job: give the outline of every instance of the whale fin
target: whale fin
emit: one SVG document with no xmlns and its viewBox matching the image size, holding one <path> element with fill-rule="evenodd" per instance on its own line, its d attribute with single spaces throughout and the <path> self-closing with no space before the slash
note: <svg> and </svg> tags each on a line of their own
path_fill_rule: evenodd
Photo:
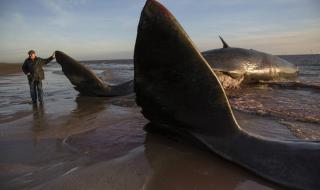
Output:
<svg viewBox="0 0 320 190">
<path fill-rule="evenodd" d="M 220 39 L 223 44 L 223 48 L 229 48 L 230 47 L 220 35 L 219 37 Z"/>
<path fill-rule="evenodd" d="M 64 53 L 60 51 L 56 51 L 55 56 L 58 63 L 62 66 L 62 70 L 65 75 L 75 87 L 75 89 L 84 95 L 99 96 L 116 96 L 125 95 L 133 92 L 133 81 L 126 82 L 117 86 L 111 86 L 106 84 L 98 77 L 88 68 L 71 57 Z"/>
<path fill-rule="evenodd" d="M 142 113 L 151 121 L 161 122 L 165 124 L 174 122 L 177 126 L 193 126 L 196 131 L 207 133 L 209 130 L 212 134 L 221 135 L 232 135 L 238 128 L 236 124 L 229 104 L 224 91 L 216 76 L 200 53 L 195 47 L 193 43 L 175 18 L 166 8 L 156 1 L 150 0 L 146 3 L 141 15 L 136 42 L 134 56 L 134 65 L 136 101 L 143 108 Z"/>
<path fill-rule="evenodd" d="M 224 91 L 215 74 L 191 41 L 186 33 L 171 13 L 163 6 L 155 0 L 148 0 L 141 14 L 134 55 L 134 70 L 135 76 L 134 81 L 137 103 L 142 109 L 143 114 L 151 123 L 150 127 L 156 126 L 157 131 L 162 130 L 168 130 L 180 134 L 180 132 L 201 143 L 214 152 L 226 159 L 242 166 L 267 179 L 294 189 L 319 189 L 320 185 L 319 177 L 320 173 L 320 144 L 313 142 L 279 141 L 272 139 L 268 139 L 250 134 L 240 128 L 235 119 Z"/>
</svg>

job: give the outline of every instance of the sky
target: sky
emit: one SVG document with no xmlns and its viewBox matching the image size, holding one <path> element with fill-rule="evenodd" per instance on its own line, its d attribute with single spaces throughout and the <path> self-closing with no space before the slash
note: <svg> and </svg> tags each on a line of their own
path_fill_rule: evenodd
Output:
<svg viewBox="0 0 320 190">
<path fill-rule="evenodd" d="M 126 59 L 132 58 L 139 19 L 145 0 L 18 0 L 0 0 L 0 62 L 13 62 L 20 63 L 26 58 L 28 50 L 32 49 L 36 50 L 38 55 L 44 58 L 49 56 L 56 50 L 61 50 L 78 60 Z M 203 51 L 222 47 L 217 35 L 221 35 L 227 41 L 230 46 L 259 50 L 274 54 L 299 54 L 320 53 L 320 0 L 197 0 L 158 0 L 163 4 L 174 14 L 196 45 L 199 50 Z"/>
</svg>

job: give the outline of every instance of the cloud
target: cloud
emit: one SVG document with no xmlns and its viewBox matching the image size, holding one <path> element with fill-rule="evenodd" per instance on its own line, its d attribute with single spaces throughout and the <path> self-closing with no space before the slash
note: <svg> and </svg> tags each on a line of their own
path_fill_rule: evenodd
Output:
<svg viewBox="0 0 320 190">
<path fill-rule="evenodd" d="M 128 58 L 132 57 L 138 23 L 141 9 L 145 1 L 120 0 L 97 1 L 81 0 L 46 0 L 14 1 L 4 0 L 0 7 L 0 61 L 18 61 L 24 58 L 27 49 L 35 49 L 45 56 L 56 49 L 63 50 L 80 59 L 92 59 L 121 58 Z M 170 0 L 158 0 L 167 6 L 178 19 L 197 46 L 202 50 L 222 47 L 217 35 L 222 35 L 231 45 L 261 50 L 277 54 L 282 52 L 289 53 L 320 53 L 319 42 L 320 15 L 319 8 L 319 1 L 313 0 L 302 1 L 298 0 L 272 0 L 268 1 L 244 0 L 225 1 L 211 0 L 202 0 L 198 2 L 191 0 L 174 1 Z M 29 11 L 31 6 L 38 11 Z"/>
<path fill-rule="evenodd" d="M 87 0 L 38 0 L 38 3 L 40 3 L 48 10 L 50 10 L 54 12 L 55 14 L 60 15 L 67 15 L 68 13 L 67 9 L 70 8 L 78 6 L 83 6 L 91 1 Z"/>
</svg>

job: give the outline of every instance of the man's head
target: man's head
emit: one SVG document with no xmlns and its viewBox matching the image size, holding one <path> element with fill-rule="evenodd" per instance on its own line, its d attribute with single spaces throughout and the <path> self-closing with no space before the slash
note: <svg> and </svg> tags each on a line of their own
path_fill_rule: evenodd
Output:
<svg viewBox="0 0 320 190">
<path fill-rule="evenodd" d="M 31 50 L 28 52 L 29 58 L 34 59 L 35 59 L 36 55 L 35 51 L 33 50 Z"/>
</svg>

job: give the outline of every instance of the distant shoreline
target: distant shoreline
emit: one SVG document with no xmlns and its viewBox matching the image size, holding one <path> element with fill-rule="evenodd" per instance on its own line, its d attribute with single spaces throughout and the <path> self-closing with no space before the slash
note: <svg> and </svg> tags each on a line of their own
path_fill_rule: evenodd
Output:
<svg viewBox="0 0 320 190">
<path fill-rule="evenodd" d="M 23 71 L 21 69 L 22 63 L 1 63 L 0 61 L 0 75 L 4 75 L 18 73 Z M 110 63 L 125 64 L 132 64 L 134 63 L 134 59 L 110 59 L 108 60 L 81 60 L 78 62 L 89 64 L 106 63 L 106 64 Z M 297 57 L 310 56 L 320 56 L 320 54 L 285 54 L 283 55 L 275 55 L 283 58 Z M 56 60 L 51 63 L 56 64 Z"/>
<path fill-rule="evenodd" d="M 14 63 L 0 63 L 0 76 L 5 75 L 18 73 L 22 72 L 22 68 L 21 70 L 22 64 Z"/>
<path fill-rule="evenodd" d="M 78 60 L 76 61 L 88 63 L 90 64 L 91 63 L 103 62 L 108 63 L 118 63 L 129 64 L 134 62 L 134 60 L 133 58 L 130 58 L 126 59 L 108 59 L 104 60 L 100 59 L 94 60 Z M 290 57 L 301 56 L 320 56 L 319 52 L 314 54 L 276 54 L 278 55 L 274 54 L 273 55 L 282 57 L 282 56 L 286 57 L 286 56 Z M 0 65 L 4 64 L 15 65 L 19 63 L 12 63 L 4 62 L 0 62 Z M 54 63 L 56 63 L 56 61 L 51 62 Z"/>
<path fill-rule="evenodd" d="M 285 54 L 281 55 L 275 55 L 277 56 L 281 56 L 279 57 L 284 56 L 292 57 L 305 56 L 320 56 L 320 54 Z"/>
</svg>

